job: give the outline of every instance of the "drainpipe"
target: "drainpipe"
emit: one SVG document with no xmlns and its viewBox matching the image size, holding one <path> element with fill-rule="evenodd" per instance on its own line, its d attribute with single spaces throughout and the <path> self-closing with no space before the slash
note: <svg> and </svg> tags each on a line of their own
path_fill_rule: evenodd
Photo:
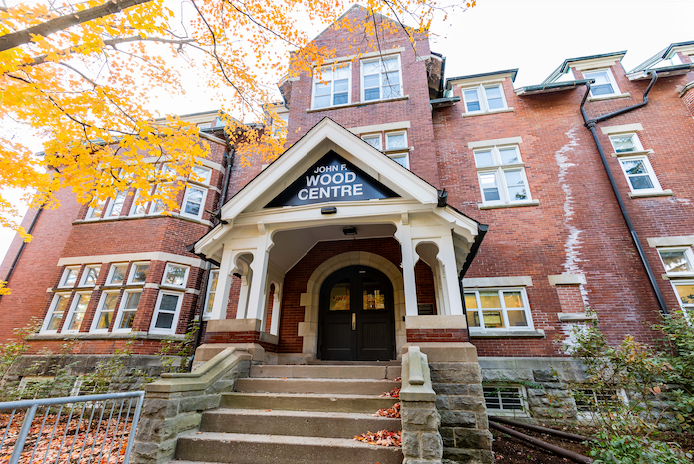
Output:
<svg viewBox="0 0 694 464">
<path fill-rule="evenodd" d="M 17 265 L 22 254 L 28 242 L 22 240 L 22 242 L 4 280 L 7 284 L 5 285 L 9 286 L 9 282 Z M 43 205 L 38 207 L 37 211 L 27 231 L 28 235 L 32 233 L 43 210 Z M 0 298 L 2 298 L 1 294 Z"/>
<path fill-rule="evenodd" d="M 472 263 L 489 228 L 489 226 L 485 224 L 478 224 L 478 234 L 469 252 L 465 263 L 459 274 L 458 282 L 459 282 L 460 291 L 465 319 L 467 322 L 467 310 L 465 301 L 463 281 L 464 276 Z M 471 342 L 470 330 L 468 326 L 468 342 Z"/>
<path fill-rule="evenodd" d="M 658 78 L 656 71 L 651 71 L 652 77 L 651 81 L 643 95 L 643 101 L 639 103 L 604 115 L 593 119 L 589 119 L 584 106 L 590 92 L 591 87 L 590 82 L 586 82 L 586 92 L 583 98 L 580 106 L 581 112 L 585 125 L 590 131 L 600 156 L 601 160 L 610 182 L 612 189 L 617 201 L 622 215 L 629 230 L 633 242 L 636 248 L 643 266 L 647 274 L 651 286 L 654 292 L 662 313 L 666 315 L 669 314 L 665 301 L 657 283 L 655 275 L 648 262 L 645 253 L 621 196 L 596 131 L 596 125 L 600 122 L 645 106 L 648 102 L 648 94 Z"/>
</svg>

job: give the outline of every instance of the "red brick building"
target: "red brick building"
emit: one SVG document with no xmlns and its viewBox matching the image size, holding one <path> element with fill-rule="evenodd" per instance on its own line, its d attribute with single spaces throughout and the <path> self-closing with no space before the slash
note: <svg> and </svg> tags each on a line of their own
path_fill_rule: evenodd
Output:
<svg viewBox="0 0 694 464">
<path fill-rule="evenodd" d="M 134 192 L 109 201 L 98 212 L 72 202 L 67 191 L 61 209 L 41 212 L 33 230 L 34 239 L 13 266 L 21 242 L 16 238 L 0 270 L 3 277 L 12 266 L 9 284 L 13 293 L 0 299 L 1 336 L 5 339 L 35 316 L 44 320 L 40 332 L 33 336 L 32 351 L 56 347 L 66 337 L 75 338 L 80 355 L 109 354 L 133 337 L 137 355 L 154 355 L 162 337 L 181 337 L 200 312 L 205 320 L 202 344 L 254 343 L 263 349 L 265 363 L 301 363 L 316 360 L 392 360 L 408 343 L 470 342 L 477 348 L 486 381 L 507 385 L 523 397 L 523 381 L 543 382 L 551 365 L 566 380 L 575 376 L 575 366 L 564 356 L 556 339 L 567 339 L 573 325 L 595 318 L 612 343 L 629 334 L 646 343 L 654 337 L 647 327 L 663 312 L 694 307 L 694 212 L 688 158 L 694 150 L 694 42 L 673 44 L 629 73 L 620 65 L 625 52 L 568 59 L 541 85 L 514 88 L 515 69 L 458 77 L 444 77 L 445 58 L 431 51 L 426 36 L 416 36 L 416 50 L 404 32 L 383 37 L 377 50 L 354 47 L 347 32 L 329 28 L 314 40 L 337 51 L 318 78 L 305 73 L 280 83 L 284 101 L 280 113 L 288 122 L 287 151 L 267 167 L 258 159 L 242 167 L 209 115 L 202 123 L 212 151 L 197 172 L 206 182 L 189 181 L 172 216 L 161 216 L 156 205 L 133 207 Z M 533 414 L 548 414 L 538 401 L 528 399 Z M 515 409 L 501 398 L 497 409 Z M 29 226 L 37 212 L 29 212 L 24 225 Z M 346 14 L 364 15 L 358 7 Z"/>
</svg>

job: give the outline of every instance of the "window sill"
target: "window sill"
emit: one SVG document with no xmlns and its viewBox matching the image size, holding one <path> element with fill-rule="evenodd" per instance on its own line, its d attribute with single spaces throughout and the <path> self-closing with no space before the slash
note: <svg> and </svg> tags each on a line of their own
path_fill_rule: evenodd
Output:
<svg viewBox="0 0 694 464">
<path fill-rule="evenodd" d="M 596 314 L 591 315 L 583 313 L 558 313 L 558 318 L 560 322 L 583 322 L 597 320 L 598 318 Z"/>
<path fill-rule="evenodd" d="M 674 195 L 672 191 L 673 190 L 668 189 L 657 192 L 641 193 L 629 192 L 628 195 L 631 198 L 644 198 L 655 197 L 672 196 Z"/>
<path fill-rule="evenodd" d="M 185 340 L 186 334 L 170 334 L 168 335 L 143 332 L 114 332 L 102 333 L 79 332 L 77 333 L 43 333 L 33 334 L 28 337 L 29 340 L 58 340 L 73 339 L 96 340 L 108 339 L 111 340 L 123 339 L 130 340 L 167 340 L 171 339 L 178 340 Z"/>
<path fill-rule="evenodd" d="M 618 99 L 625 98 L 629 98 L 631 97 L 630 93 L 623 93 L 621 94 L 612 95 L 593 97 L 589 97 L 588 101 L 600 101 Z"/>
<path fill-rule="evenodd" d="M 651 154 L 655 151 L 651 149 L 648 150 L 636 151 L 629 152 L 615 153 L 611 153 L 612 158 L 613 157 L 619 157 L 638 156 L 646 156 Z"/>
<path fill-rule="evenodd" d="M 466 118 L 469 117 L 481 116 L 494 114 L 501 113 L 514 112 L 514 107 L 509 107 L 511 108 L 507 108 L 496 110 L 481 112 L 466 113 L 462 113 L 462 117 Z"/>
<path fill-rule="evenodd" d="M 545 338 L 545 333 L 543 329 L 527 330 L 502 330 L 476 331 L 470 328 L 469 333 L 471 338 L 512 338 L 516 337 L 529 338 Z"/>
<path fill-rule="evenodd" d="M 495 209 L 506 208 L 520 207 L 535 206 L 539 206 L 539 200 L 534 200 L 526 202 L 509 203 L 497 204 L 478 204 L 478 208 L 481 210 Z"/>
<path fill-rule="evenodd" d="M 194 223 L 212 227 L 212 223 L 210 221 L 202 219 L 196 219 L 184 216 L 177 213 L 172 213 L 168 215 L 160 214 L 154 214 L 130 216 L 124 216 L 109 218 L 100 218 L 77 220 L 73 222 L 73 225 L 86 224 L 91 224 L 105 222 L 145 219 L 162 218 L 174 218 L 183 220 Z"/>
<path fill-rule="evenodd" d="M 311 113 L 326 111 L 336 110 L 374 104 L 391 102 L 405 100 L 409 99 L 408 95 L 404 96 L 390 99 L 376 100 L 364 102 L 357 102 L 348 104 L 332 106 L 323 108 L 315 109 L 307 109 L 306 112 Z"/>
</svg>

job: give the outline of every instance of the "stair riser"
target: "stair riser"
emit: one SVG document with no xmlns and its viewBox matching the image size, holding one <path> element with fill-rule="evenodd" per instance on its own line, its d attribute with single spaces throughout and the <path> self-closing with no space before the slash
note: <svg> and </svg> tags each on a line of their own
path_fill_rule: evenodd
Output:
<svg viewBox="0 0 694 464">
<path fill-rule="evenodd" d="M 201 426 L 201 431 L 232 433 L 261 434 L 312 437 L 343 438 L 351 438 L 367 431 L 390 430 L 400 430 L 401 426 L 400 419 L 375 418 L 313 417 L 281 417 L 270 415 L 252 415 L 221 413 L 217 413 L 213 411 L 203 414 Z"/>
<path fill-rule="evenodd" d="M 398 464 L 402 463 L 403 457 L 400 448 L 390 448 L 377 446 L 356 448 L 352 447 L 322 446 L 306 443 L 304 437 L 294 445 L 261 442 L 257 443 L 217 440 L 206 440 L 189 437 L 181 437 L 178 441 L 176 455 L 176 459 L 204 462 L 224 462 L 238 464 L 295 464 L 300 463 L 323 464 L 365 463 Z"/>
<path fill-rule="evenodd" d="M 380 380 L 385 379 L 394 380 L 401 376 L 401 366 L 332 366 L 310 365 L 265 365 L 261 366 L 251 366 L 250 378 L 302 378 L 325 379 L 369 379 Z"/>
<path fill-rule="evenodd" d="M 220 406 L 227 408 L 252 409 L 272 409 L 296 411 L 352 412 L 357 413 L 373 413 L 380 409 L 391 407 L 400 400 L 393 398 L 316 398 L 308 397 L 304 398 L 275 396 L 258 396 L 236 393 L 231 395 L 223 395 Z"/>
<path fill-rule="evenodd" d="M 289 379 L 285 380 L 277 379 L 249 378 L 243 378 L 237 380 L 236 390 L 240 392 L 296 393 L 342 394 L 363 395 L 379 395 L 400 386 L 401 382 L 389 381 L 356 382 L 340 381 L 312 381 L 297 379 Z"/>
</svg>

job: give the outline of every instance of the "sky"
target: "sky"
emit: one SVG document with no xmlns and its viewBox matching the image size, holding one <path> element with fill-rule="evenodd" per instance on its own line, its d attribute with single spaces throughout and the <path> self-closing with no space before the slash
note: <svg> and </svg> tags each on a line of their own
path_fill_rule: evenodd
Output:
<svg viewBox="0 0 694 464">
<path fill-rule="evenodd" d="M 451 77 L 516 68 L 520 69 L 515 82 L 516 87 L 538 84 L 567 58 L 628 50 L 622 62 L 627 72 L 671 43 L 694 40 L 692 21 L 694 17 L 694 0 L 478 0 L 476 7 L 451 15 L 446 22 L 439 20 L 434 22 L 431 29 L 437 36 L 431 38 L 431 50 L 446 56 L 446 76 Z M 157 109 L 163 112 L 182 114 L 218 109 L 220 105 L 210 93 L 196 85 L 196 72 L 187 71 L 182 76 L 188 91 L 186 95 L 175 99 L 164 95 L 157 99 Z M 0 228 L 0 260 L 5 254 L 14 234 L 11 230 Z M 312 34 L 321 32 L 323 25 L 306 26 Z"/>
</svg>

